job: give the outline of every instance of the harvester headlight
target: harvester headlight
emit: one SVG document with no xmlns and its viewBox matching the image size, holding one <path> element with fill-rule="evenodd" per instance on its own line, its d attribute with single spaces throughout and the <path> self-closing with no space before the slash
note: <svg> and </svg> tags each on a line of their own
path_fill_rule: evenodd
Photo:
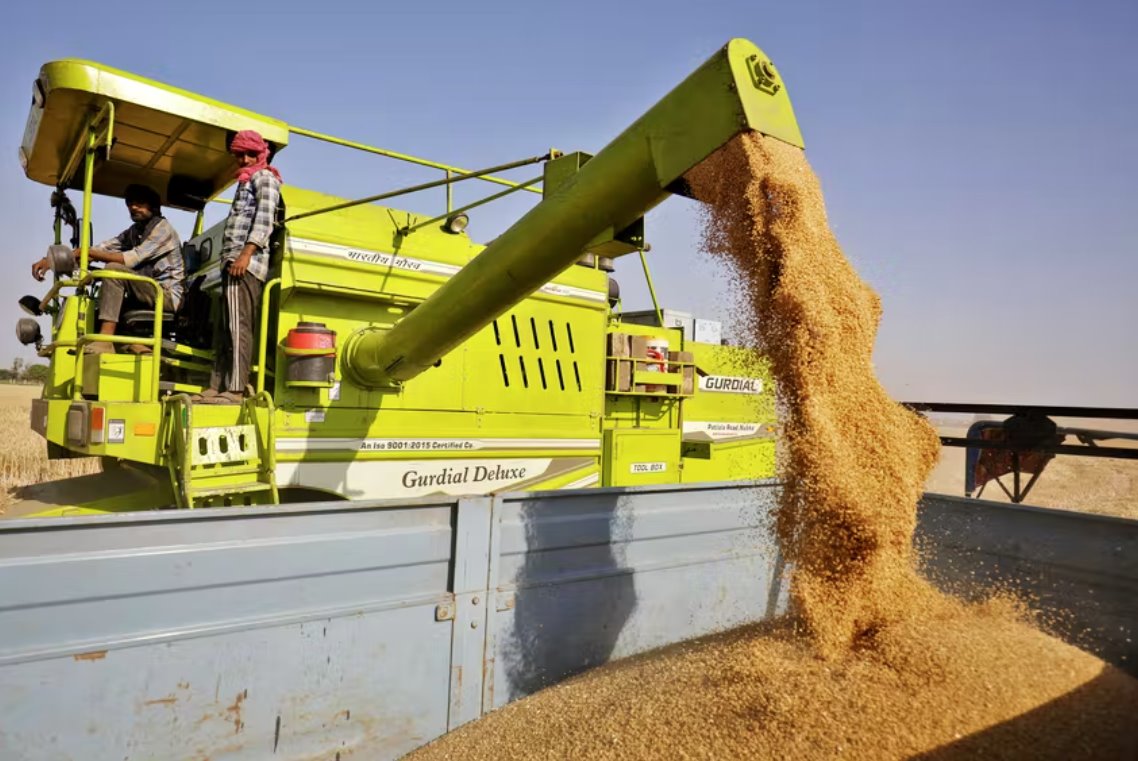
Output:
<svg viewBox="0 0 1138 761">
<path fill-rule="evenodd" d="M 447 218 L 443 226 L 446 231 L 453 234 L 459 234 L 465 231 L 469 223 L 469 217 L 464 213 L 452 214 Z"/>
<path fill-rule="evenodd" d="M 33 295 L 25 295 L 19 299 L 19 305 L 26 313 L 34 317 L 42 316 L 44 313 L 41 308 L 41 303 L 40 299 Z"/>
<path fill-rule="evenodd" d="M 49 245 L 47 256 L 54 272 L 61 277 L 69 275 L 78 267 L 73 251 L 69 246 L 60 244 Z"/>
<path fill-rule="evenodd" d="M 39 323 L 30 317 L 20 318 L 17 324 L 17 337 L 21 344 L 25 345 L 38 344 L 42 342 L 42 332 Z"/>
</svg>

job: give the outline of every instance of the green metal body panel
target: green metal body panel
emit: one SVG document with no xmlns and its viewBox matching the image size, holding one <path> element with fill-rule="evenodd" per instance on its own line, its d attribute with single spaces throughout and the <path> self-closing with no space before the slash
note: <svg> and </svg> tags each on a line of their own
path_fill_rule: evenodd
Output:
<svg viewBox="0 0 1138 761">
<path fill-rule="evenodd" d="M 602 477 L 602 486 L 627 486 L 674 483 L 679 480 L 680 462 L 680 432 L 670 428 L 618 428 L 605 431 L 605 466 Z"/>
<path fill-rule="evenodd" d="M 697 366 L 705 373 L 696 394 L 684 403 L 684 414 L 681 428 L 684 445 L 683 482 L 748 479 L 750 473 L 774 476 L 776 420 L 774 386 L 768 365 L 751 352 L 735 347 L 714 346 L 691 342 L 684 347 L 693 352 Z M 732 379 L 716 383 L 710 379 Z"/>
<path fill-rule="evenodd" d="M 49 381 L 32 411 L 32 426 L 53 444 L 72 454 L 134 464 L 97 478 L 37 487 L 38 513 L 51 514 L 178 505 L 242 504 L 317 497 L 366 498 L 767 477 L 774 473 L 774 390 L 753 356 L 725 347 L 694 344 L 678 329 L 624 325 L 621 331 L 666 338 L 672 350 L 691 351 L 703 376 L 752 378 L 764 384 L 760 394 L 698 388 L 687 395 L 606 392 L 606 337 L 618 322 L 609 308 L 607 272 L 573 263 L 588 246 L 619 255 L 642 243 L 642 215 L 668 193 L 681 173 L 743 129 L 755 128 L 800 145 L 785 91 L 763 91 L 748 72 L 758 48 L 734 40 L 601 153 L 562 165 L 557 185 L 532 212 L 486 248 L 426 217 L 372 204 L 346 206 L 345 200 L 286 185 L 283 196 L 290 217 L 341 205 L 345 208 L 289 221 L 264 301 L 254 384 L 265 392 L 242 406 L 190 405 L 186 393 L 203 388 L 212 354 L 205 348 L 162 345 L 160 356 L 75 354 L 97 328 L 88 284 L 73 283 L 51 299 L 58 310 L 44 355 L 52 360 Z M 288 137 L 283 124 L 88 63 L 55 69 L 48 65 L 53 92 L 87 92 L 118 99 L 118 112 L 137 111 L 178 114 L 210 130 L 205 152 L 224 150 L 224 132 L 235 127 L 266 128 L 282 146 Z M 285 337 L 303 322 L 319 322 L 335 333 L 336 351 L 331 376 L 290 383 Z M 205 262 L 188 280 L 209 297 L 217 320 L 221 224 L 192 239 Z M 51 100 L 32 135 L 28 176 L 45 182 L 52 170 L 38 158 L 70 139 L 43 129 L 47 116 L 63 125 L 67 101 Z M 209 156 L 180 165 L 225 187 Z M 152 168 L 138 167 L 115 177 L 143 182 Z M 162 391 L 156 399 L 151 390 L 156 367 Z M 681 379 L 675 368 L 652 379 Z M 82 108 L 99 102 L 75 96 Z"/>
<path fill-rule="evenodd" d="M 83 386 L 84 392 L 105 401 L 122 402 L 144 402 L 151 386 L 154 366 L 152 357 L 127 354 L 104 354 L 86 358 L 83 369 L 84 377 Z"/>
</svg>

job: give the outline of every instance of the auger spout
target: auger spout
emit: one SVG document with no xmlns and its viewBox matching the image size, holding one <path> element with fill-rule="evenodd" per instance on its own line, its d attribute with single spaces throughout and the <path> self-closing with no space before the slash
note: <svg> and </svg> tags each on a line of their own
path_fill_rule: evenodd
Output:
<svg viewBox="0 0 1138 761">
<path fill-rule="evenodd" d="M 355 381 L 372 387 L 409 380 L 432 366 L 447 353 L 573 264 L 592 240 L 606 231 L 620 232 L 672 193 L 683 193 L 682 175 L 737 135 L 750 129 L 803 148 L 804 144 L 785 87 L 769 58 L 749 40 L 733 39 L 563 183 L 546 191 L 545 198 L 389 331 L 361 331 L 350 338 L 345 348 L 345 366 Z"/>
</svg>

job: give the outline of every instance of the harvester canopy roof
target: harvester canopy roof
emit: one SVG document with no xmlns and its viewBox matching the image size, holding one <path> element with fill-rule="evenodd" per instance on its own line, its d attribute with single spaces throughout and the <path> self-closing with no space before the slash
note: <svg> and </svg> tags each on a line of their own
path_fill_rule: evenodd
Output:
<svg viewBox="0 0 1138 761">
<path fill-rule="evenodd" d="M 113 103 L 113 144 L 109 152 L 100 152 L 95 172 L 93 192 L 120 198 L 131 183 L 147 184 L 159 192 L 165 205 L 191 210 L 199 209 L 234 181 L 234 165 L 227 148 L 237 130 L 257 130 L 269 144 L 273 155 L 288 143 L 289 127 L 284 122 L 96 63 L 69 59 L 45 63 L 33 87 L 32 105 L 19 155 L 28 178 L 51 186 L 82 187 L 83 176 L 81 159 L 89 121 Z"/>
</svg>

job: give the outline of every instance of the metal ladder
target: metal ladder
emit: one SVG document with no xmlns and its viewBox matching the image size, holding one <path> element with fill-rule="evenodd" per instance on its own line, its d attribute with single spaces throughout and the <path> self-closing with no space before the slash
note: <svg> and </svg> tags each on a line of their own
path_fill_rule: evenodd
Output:
<svg viewBox="0 0 1138 761">
<path fill-rule="evenodd" d="M 193 404 L 187 394 L 176 394 L 166 399 L 166 458 L 177 506 L 184 509 L 207 506 L 252 504 L 252 494 L 268 492 L 272 503 L 280 502 L 275 476 L 275 439 L 273 429 L 274 406 L 270 395 L 263 391 L 243 400 L 235 425 L 194 427 Z M 258 410 L 263 411 L 265 423 L 261 422 Z"/>
</svg>

